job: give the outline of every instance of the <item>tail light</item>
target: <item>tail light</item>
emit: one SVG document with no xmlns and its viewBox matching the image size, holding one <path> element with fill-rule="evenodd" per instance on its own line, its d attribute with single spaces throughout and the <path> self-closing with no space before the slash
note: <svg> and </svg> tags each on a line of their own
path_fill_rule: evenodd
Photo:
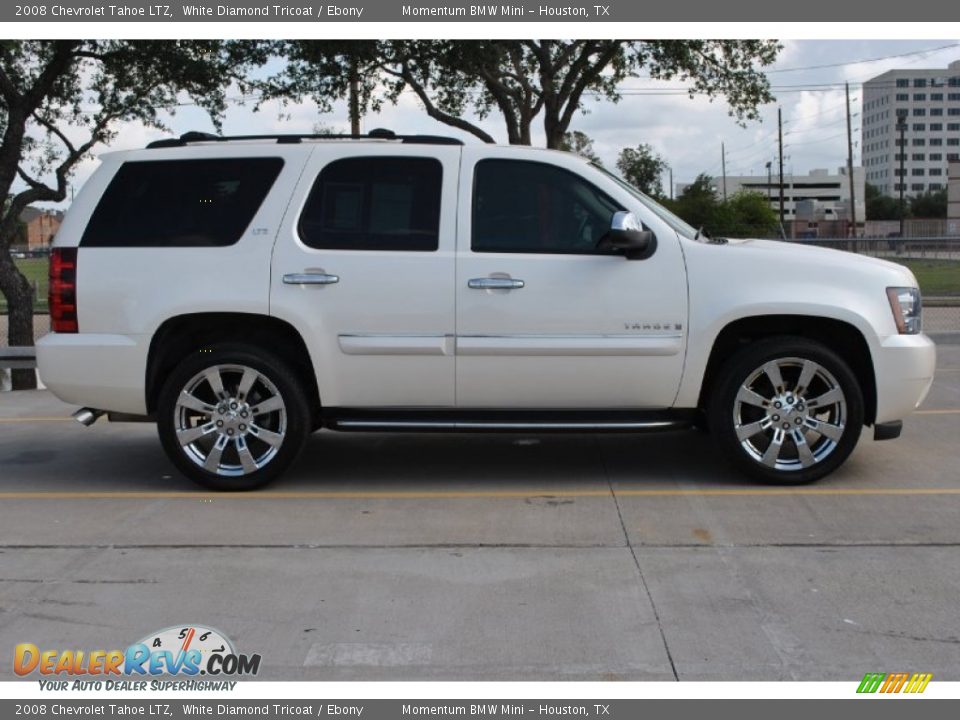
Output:
<svg viewBox="0 0 960 720">
<path fill-rule="evenodd" d="M 77 248 L 55 248 L 51 250 L 49 269 L 49 307 L 52 331 L 60 333 L 77 333 L 78 329 L 76 273 L 78 252 Z"/>
</svg>

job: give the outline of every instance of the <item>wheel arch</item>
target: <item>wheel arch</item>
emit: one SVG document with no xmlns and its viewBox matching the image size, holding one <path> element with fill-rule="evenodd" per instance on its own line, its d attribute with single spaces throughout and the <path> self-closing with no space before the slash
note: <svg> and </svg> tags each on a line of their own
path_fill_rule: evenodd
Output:
<svg viewBox="0 0 960 720">
<path fill-rule="evenodd" d="M 232 313 L 214 312 L 179 315 L 168 319 L 162 323 L 152 337 L 148 353 L 145 382 L 147 411 L 151 414 L 156 413 L 161 386 L 169 372 L 190 353 L 202 350 L 205 346 L 225 342 L 240 342 L 267 349 L 287 362 L 300 379 L 308 394 L 308 402 L 315 427 L 319 422 L 321 405 L 317 382 L 308 348 L 301 335 L 292 325 L 275 317 L 249 313 Z"/>
<path fill-rule="evenodd" d="M 746 344 L 760 339 L 777 336 L 795 336 L 818 342 L 839 355 L 849 366 L 860 386 L 864 402 L 864 424 L 871 425 L 875 422 L 877 406 L 877 391 L 874 365 L 869 345 L 862 332 L 855 326 L 842 320 L 818 316 L 778 314 L 744 317 L 728 323 L 717 335 L 711 348 L 698 399 L 698 408 L 705 409 L 724 365 L 729 357 Z"/>
</svg>

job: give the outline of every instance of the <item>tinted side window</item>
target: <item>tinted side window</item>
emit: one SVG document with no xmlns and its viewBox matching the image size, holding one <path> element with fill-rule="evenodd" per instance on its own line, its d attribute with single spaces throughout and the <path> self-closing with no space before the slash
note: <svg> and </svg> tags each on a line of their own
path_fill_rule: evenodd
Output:
<svg viewBox="0 0 960 720">
<path fill-rule="evenodd" d="M 442 170 L 441 162 L 431 158 L 389 157 L 358 157 L 335 161 L 324 167 L 312 188 L 300 220 L 299 231 L 304 244 L 319 249 L 434 251 L 438 249 Z"/>
<path fill-rule="evenodd" d="M 472 250 L 476 252 L 509 252 L 567 254 L 610 254 L 605 250 L 596 250 L 597 242 L 609 229 L 613 214 L 622 208 L 615 201 L 575 174 L 561 168 L 537 162 L 506 160 L 485 160 L 478 163 L 475 170 L 472 221 Z"/>
<path fill-rule="evenodd" d="M 202 247 L 231 245 L 239 240 L 261 205 L 283 166 L 282 158 L 232 158 L 219 159 L 129 162 L 120 167 L 101 199 L 84 232 L 81 245 L 95 247 Z"/>
</svg>

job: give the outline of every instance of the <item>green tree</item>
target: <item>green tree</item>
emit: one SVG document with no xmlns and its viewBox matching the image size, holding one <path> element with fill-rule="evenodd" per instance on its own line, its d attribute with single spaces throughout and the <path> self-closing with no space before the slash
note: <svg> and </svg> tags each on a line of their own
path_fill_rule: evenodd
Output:
<svg viewBox="0 0 960 720">
<path fill-rule="evenodd" d="M 719 199 L 713 178 L 702 173 L 673 201 L 663 201 L 667 206 L 691 226 L 702 229 L 703 233 L 712 237 L 761 237 L 771 235 L 778 227 L 778 216 L 763 193 L 741 190 L 724 202 Z"/>
<path fill-rule="evenodd" d="M 719 237 L 760 237 L 769 235 L 776 231 L 779 225 L 777 212 L 771 207 L 766 195 L 752 191 L 740 190 L 725 202 L 719 204 L 717 211 L 711 220 L 709 230 L 711 235 Z"/>
<path fill-rule="evenodd" d="M 936 191 L 929 191 L 912 197 L 909 202 L 910 212 L 913 217 L 918 218 L 930 219 L 937 218 L 946 218 L 947 214 L 947 190 L 944 189 Z"/>
<path fill-rule="evenodd" d="M 706 174 L 699 174 L 692 184 L 687 185 L 675 200 L 666 203 L 676 214 L 693 227 L 702 228 L 709 232 L 709 226 L 714 219 L 719 202 L 713 178 Z"/>
<path fill-rule="evenodd" d="M 868 183 L 865 187 L 866 220 L 899 220 L 901 212 L 899 199 L 885 195 L 875 186 Z M 905 217 L 910 217 L 910 207 L 909 202 L 905 202 Z"/>
<path fill-rule="evenodd" d="M 352 130 L 359 131 L 360 119 L 372 109 L 378 111 L 387 96 L 383 93 L 382 74 L 380 68 L 384 54 L 390 46 L 389 41 L 359 40 L 283 40 L 269 43 L 270 54 L 284 59 L 283 69 L 272 76 L 250 82 L 251 86 L 261 95 L 261 100 L 278 99 L 283 102 L 300 101 L 308 97 L 315 101 L 321 113 L 331 112 L 334 100 L 347 99 Z"/>
<path fill-rule="evenodd" d="M 657 80 L 685 79 L 692 94 L 727 97 L 731 114 L 741 121 L 757 118 L 759 106 L 773 99 L 762 67 L 774 62 L 782 45 L 772 40 L 394 40 L 332 43 L 328 41 L 281 41 L 274 50 L 286 59 L 286 68 L 266 88 L 266 96 L 313 97 L 322 103 L 346 96 L 351 65 L 361 67 L 361 96 L 365 102 L 396 101 L 404 90 L 413 90 L 429 116 L 489 143 L 494 136 L 464 117 L 472 110 L 481 120 L 496 113 L 501 115 L 509 144 L 532 144 L 532 123 L 540 117 L 548 147 L 558 149 L 588 94 L 615 102 L 621 98 L 620 82 L 643 72 Z"/>
<path fill-rule="evenodd" d="M 572 131 L 566 133 L 559 149 L 577 154 L 601 166 L 602 164 L 593 147 L 593 140 L 587 135 L 581 131 Z"/>
<path fill-rule="evenodd" d="M 226 87 L 233 81 L 242 81 L 249 66 L 266 61 L 266 55 L 257 42 L 76 40 L 38 41 L 3 40 L 0 45 L 0 197 L 10 197 L 0 220 L 0 288 L 9 305 L 9 345 L 33 345 L 32 294 L 28 281 L 13 263 L 8 249 L 16 239 L 20 214 L 35 202 L 57 202 L 65 200 L 69 178 L 77 163 L 95 146 L 113 139 L 119 121 L 138 121 L 151 127 L 161 127 L 160 109 L 175 108 L 186 95 L 216 118 L 224 109 Z M 35 387 L 35 376 L 30 370 L 13 372 L 13 388 Z"/>
<path fill-rule="evenodd" d="M 634 148 L 624 148 L 619 153 L 616 166 L 622 177 L 644 193 L 658 198 L 663 196 L 661 178 L 668 165 L 653 149 L 649 144 L 643 143 Z"/>
</svg>

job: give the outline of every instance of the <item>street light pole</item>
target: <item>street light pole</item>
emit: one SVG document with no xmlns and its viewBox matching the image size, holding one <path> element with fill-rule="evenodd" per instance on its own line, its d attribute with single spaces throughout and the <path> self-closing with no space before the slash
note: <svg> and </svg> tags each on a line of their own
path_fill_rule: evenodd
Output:
<svg viewBox="0 0 960 720">
<path fill-rule="evenodd" d="M 906 115 L 898 112 L 898 123 L 897 128 L 899 132 L 900 140 L 900 165 L 899 202 L 899 235 L 901 239 L 904 237 L 904 221 L 905 207 L 904 203 L 905 181 L 905 163 L 906 147 L 905 143 Z"/>
</svg>

